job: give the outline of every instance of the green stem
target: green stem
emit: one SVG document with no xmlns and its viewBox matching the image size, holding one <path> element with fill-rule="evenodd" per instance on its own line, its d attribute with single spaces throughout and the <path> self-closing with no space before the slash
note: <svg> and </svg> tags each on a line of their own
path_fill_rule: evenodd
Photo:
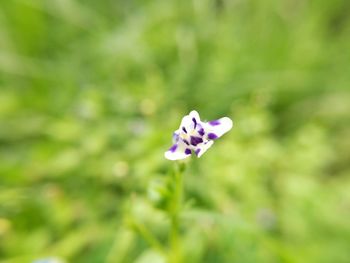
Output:
<svg viewBox="0 0 350 263">
<path fill-rule="evenodd" d="M 179 164 L 176 168 L 174 175 L 174 188 L 173 203 L 172 208 L 170 212 L 170 218 L 171 228 L 169 238 L 169 242 L 171 249 L 169 257 L 169 262 L 174 263 L 182 263 L 182 250 L 179 238 L 180 238 L 180 216 L 182 207 L 183 199 L 183 177 L 184 167 L 180 166 L 183 164 Z"/>
</svg>

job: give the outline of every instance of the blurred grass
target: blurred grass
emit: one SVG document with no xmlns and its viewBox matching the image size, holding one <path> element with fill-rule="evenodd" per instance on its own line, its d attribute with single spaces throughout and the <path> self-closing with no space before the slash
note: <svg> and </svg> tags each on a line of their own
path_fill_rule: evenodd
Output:
<svg viewBox="0 0 350 263">
<path fill-rule="evenodd" d="M 160 211 L 154 208 L 148 195 L 149 189 L 166 180 L 171 164 L 163 158 L 163 152 L 169 147 L 172 131 L 177 127 L 182 116 L 193 109 L 198 110 L 204 119 L 213 119 L 225 115 L 234 119 L 235 128 L 200 159 L 193 161 L 184 181 L 189 202 L 184 216 L 182 243 L 189 262 L 350 262 L 350 214 L 350 102 L 350 2 L 343 0 L 326 1 L 276 0 L 259 1 L 255 0 L 132 1 L 10 0 L 0 2 L 0 262 L 26 262 L 46 256 L 57 256 L 69 262 L 162 262 L 162 258 L 125 224 L 125 217 L 131 214 L 164 240 L 168 223 Z"/>
</svg>

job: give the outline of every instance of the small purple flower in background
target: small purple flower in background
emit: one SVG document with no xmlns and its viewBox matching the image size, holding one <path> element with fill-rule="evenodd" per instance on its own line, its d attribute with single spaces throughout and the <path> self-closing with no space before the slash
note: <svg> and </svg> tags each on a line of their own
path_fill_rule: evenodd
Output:
<svg viewBox="0 0 350 263">
<path fill-rule="evenodd" d="M 193 151 L 198 158 L 206 152 L 213 144 L 216 139 L 220 137 L 231 129 L 233 124 L 231 119 L 227 117 L 220 118 L 220 119 L 207 122 L 202 122 L 197 111 L 192 111 L 183 118 L 179 129 L 174 132 L 173 139 L 174 143 L 169 150 L 165 152 L 165 158 L 172 160 L 177 160 L 184 159 L 190 156 Z"/>
</svg>

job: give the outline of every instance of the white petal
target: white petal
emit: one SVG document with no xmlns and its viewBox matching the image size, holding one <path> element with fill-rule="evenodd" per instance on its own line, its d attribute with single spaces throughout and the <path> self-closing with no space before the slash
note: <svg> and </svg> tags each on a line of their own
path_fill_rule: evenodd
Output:
<svg viewBox="0 0 350 263">
<path fill-rule="evenodd" d="M 191 154 L 187 154 L 185 153 L 186 147 L 188 145 L 184 144 L 181 140 L 176 144 L 177 146 L 175 150 L 170 149 L 174 147 L 172 147 L 167 151 L 164 154 L 165 158 L 169 160 L 179 160 L 187 158 L 190 156 L 191 156 Z"/>
<path fill-rule="evenodd" d="M 217 136 L 218 137 L 220 137 L 227 132 L 232 129 L 233 124 L 231 119 L 227 117 L 224 117 L 217 120 L 211 121 L 207 123 L 205 131 L 207 135 L 211 133 Z"/>
<path fill-rule="evenodd" d="M 200 149 L 200 150 L 197 156 L 199 159 L 214 143 L 214 141 L 210 140 L 212 141 L 209 141 L 205 144 L 203 143 L 199 145 L 197 145 L 197 148 Z"/>
<path fill-rule="evenodd" d="M 189 115 L 185 115 L 187 116 L 184 116 L 181 122 L 181 124 L 179 128 L 180 132 L 181 130 L 182 132 L 184 127 L 187 132 L 191 129 L 192 121 L 191 117 Z"/>
<path fill-rule="evenodd" d="M 192 110 L 189 114 L 189 115 L 192 121 L 192 118 L 195 118 L 197 122 L 200 122 L 200 117 L 198 112 L 194 110 Z"/>
<path fill-rule="evenodd" d="M 201 123 L 200 118 L 200 117 L 197 111 L 193 110 L 188 115 L 184 116 L 181 122 L 181 124 L 179 128 L 180 132 L 181 130 L 182 132 L 184 127 L 187 132 L 188 132 L 193 129 L 194 129 L 195 123 L 193 120 L 194 118 L 196 122 L 197 123 Z"/>
</svg>

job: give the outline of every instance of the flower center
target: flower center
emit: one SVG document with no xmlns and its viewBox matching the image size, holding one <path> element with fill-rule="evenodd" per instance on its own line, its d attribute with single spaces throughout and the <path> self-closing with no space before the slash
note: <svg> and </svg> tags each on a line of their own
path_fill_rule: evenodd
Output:
<svg viewBox="0 0 350 263">
<path fill-rule="evenodd" d="M 180 137 L 185 144 L 189 146 L 195 147 L 199 144 L 203 143 L 204 141 L 204 129 L 197 123 L 195 123 L 194 127 L 190 129 L 186 129 L 185 127 L 182 127 L 182 132 L 180 133 Z"/>
</svg>

